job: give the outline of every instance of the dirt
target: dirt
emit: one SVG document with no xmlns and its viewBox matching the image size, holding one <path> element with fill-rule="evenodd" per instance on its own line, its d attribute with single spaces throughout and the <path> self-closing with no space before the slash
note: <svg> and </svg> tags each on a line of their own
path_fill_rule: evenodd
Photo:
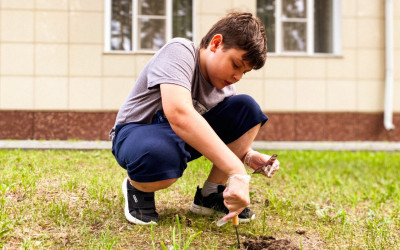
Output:
<svg viewBox="0 0 400 250">
<path fill-rule="evenodd" d="M 278 249 L 299 250 L 300 248 L 293 244 L 290 240 L 284 239 L 275 239 L 274 237 L 270 236 L 263 236 L 259 237 L 250 239 L 246 239 L 242 244 L 243 247 L 244 245 L 244 249 L 251 250 L 255 250 L 266 249 L 271 250 Z"/>
<path fill-rule="evenodd" d="M 302 228 L 297 228 L 295 232 L 300 235 L 304 235 L 307 231 L 306 229 Z"/>
</svg>

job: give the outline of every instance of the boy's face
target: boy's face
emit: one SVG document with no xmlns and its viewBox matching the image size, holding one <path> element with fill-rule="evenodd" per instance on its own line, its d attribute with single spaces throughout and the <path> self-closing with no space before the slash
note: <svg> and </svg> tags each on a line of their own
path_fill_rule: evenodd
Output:
<svg viewBox="0 0 400 250">
<path fill-rule="evenodd" d="M 243 60 L 243 56 L 246 52 L 246 51 L 233 48 L 229 49 L 224 49 L 223 46 L 222 39 L 214 41 L 215 36 L 206 50 L 208 52 L 204 58 L 203 67 L 201 70 L 205 79 L 212 83 L 216 88 L 221 89 L 237 82 L 242 78 L 245 73 L 250 71 L 253 68 L 247 63 L 249 62 Z"/>
</svg>

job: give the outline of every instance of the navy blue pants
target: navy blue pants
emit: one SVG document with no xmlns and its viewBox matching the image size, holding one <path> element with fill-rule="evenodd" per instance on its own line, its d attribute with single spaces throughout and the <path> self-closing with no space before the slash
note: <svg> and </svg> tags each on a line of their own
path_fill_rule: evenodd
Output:
<svg viewBox="0 0 400 250">
<path fill-rule="evenodd" d="M 112 152 L 120 166 L 127 170 L 128 176 L 133 180 L 137 182 L 152 182 L 181 177 L 189 162 L 201 156 L 201 154 L 189 145 L 184 142 L 172 129 L 169 123 L 147 124 L 128 123 L 116 125 L 115 136 L 113 141 Z M 253 98 L 247 95 L 237 95 L 227 98 L 223 101 L 203 115 L 203 116 L 225 144 L 229 144 L 239 138 L 249 130 L 258 124 L 264 124 L 268 119 Z"/>
</svg>

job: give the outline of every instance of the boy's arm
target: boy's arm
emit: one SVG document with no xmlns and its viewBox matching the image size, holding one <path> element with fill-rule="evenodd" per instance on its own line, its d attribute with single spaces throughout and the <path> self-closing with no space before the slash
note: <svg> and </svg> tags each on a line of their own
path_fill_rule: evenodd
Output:
<svg viewBox="0 0 400 250">
<path fill-rule="evenodd" d="M 239 158 L 232 152 L 218 136 L 204 118 L 194 109 L 190 92 L 185 88 L 181 86 L 173 84 L 160 84 L 163 110 L 174 132 L 187 143 L 197 150 L 217 166 L 228 175 L 239 174 L 247 174 L 243 164 Z"/>
<path fill-rule="evenodd" d="M 162 84 L 160 85 L 163 110 L 174 132 L 187 143 L 197 150 L 217 166 L 221 170 L 229 176 L 236 175 L 246 175 L 247 173 L 243 164 L 239 158 L 232 152 L 218 136 L 204 118 L 194 109 L 190 92 L 185 88 L 181 86 L 173 84 Z M 229 219 L 241 212 L 250 202 L 248 187 L 248 183 L 240 179 L 233 179 L 229 185 L 229 191 L 224 196 L 226 206 L 231 213 L 224 218 Z"/>
</svg>

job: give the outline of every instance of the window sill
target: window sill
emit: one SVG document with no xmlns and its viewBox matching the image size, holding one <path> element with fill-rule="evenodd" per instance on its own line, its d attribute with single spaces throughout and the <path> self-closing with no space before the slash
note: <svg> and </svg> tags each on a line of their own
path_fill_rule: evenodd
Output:
<svg viewBox="0 0 400 250">
<path fill-rule="evenodd" d="M 106 55 L 153 55 L 157 52 L 155 51 L 139 51 L 135 52 L 131 51 L 104 51 L 103 54 Z"/>
<path fill-rule="evenodd" d="M 325 54 L 321 53 L 315 54 L 297 53 L 267 53 L 267 57 L 286 57 L 305 58 L 341 58 L 344 56 L 341 54 Z"/>
</svg>

